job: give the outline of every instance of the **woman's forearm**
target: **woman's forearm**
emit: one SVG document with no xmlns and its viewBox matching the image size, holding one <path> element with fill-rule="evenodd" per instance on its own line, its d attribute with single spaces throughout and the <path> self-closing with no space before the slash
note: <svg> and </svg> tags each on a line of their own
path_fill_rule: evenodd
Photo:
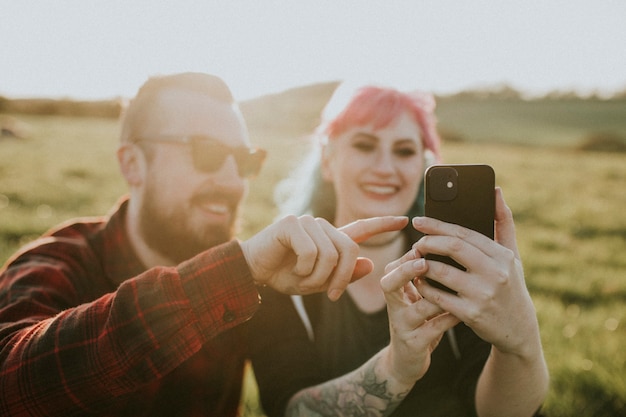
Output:
<svg viewBox="0 0 626 417">
<path fill-rule="evenodd" d="M 400 381 L 393 377 L 386 363 L 387 347 L 363 365 L 354 371 L 343 376 L 316 386 L 307 388 L 300 391 L 292 397 L 287 407 L 286 416 L 290 417 L 313 416 L 387 416 L 396 409 L 411 389 L 414 383 Z"/>
<path fill-rule="evenodd" d="M 536 412 L 545 399 L 549 384 L 549 375 L 540 344 L 530 355 L 523 357 L 518 355 L 500 352 L 494 346 L 486 363 L 478 383 L 476 397 L 477 412 L 480 417 L 497 416 L 518 417 L 530 417 Z"/>
</svg>

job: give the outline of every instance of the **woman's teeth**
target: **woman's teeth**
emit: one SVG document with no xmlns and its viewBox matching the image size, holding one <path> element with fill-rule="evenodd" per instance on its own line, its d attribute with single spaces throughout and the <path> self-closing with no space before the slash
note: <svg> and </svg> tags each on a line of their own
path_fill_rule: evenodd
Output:
<svg viewBox="0 0 626 417">
<path fill-rule="evenodd" d="M 373 193 L 385 195 L 392 194 L 396 191 L 396 187 L 390 186 L 368 185 L 366 185 L 363 187 L 365 191 Z"/>
</svg>

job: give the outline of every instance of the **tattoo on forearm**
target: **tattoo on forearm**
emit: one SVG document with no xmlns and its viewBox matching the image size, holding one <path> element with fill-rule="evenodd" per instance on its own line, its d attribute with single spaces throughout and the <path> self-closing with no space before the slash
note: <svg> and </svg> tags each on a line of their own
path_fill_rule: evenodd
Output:
<svg viewBox="0 0 626 417">
<path fill-rule="evenodd" d="M 377 380 L 375 369 L 376 362 L 373 362 L 362 371 L 343 378 L 325 383 L 300 392 L 290 401 L 285 415 L 290 417 L 331 416 L 354 416 L 381 417 L 390 415 L 407 395 L 409 391 L 393 393 L 388 390 L 387 380 Z"/>
</svg>

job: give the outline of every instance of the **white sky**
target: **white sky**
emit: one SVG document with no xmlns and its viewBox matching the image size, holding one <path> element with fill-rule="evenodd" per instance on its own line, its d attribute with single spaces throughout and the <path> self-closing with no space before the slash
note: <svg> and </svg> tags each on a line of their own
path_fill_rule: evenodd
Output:
<svg viewBox="0 0 626 417">
<path fill-rule="evenodd" d="M 211 72 L 225 79 L 240 100 L 316 82 L 355 78 L 398 86 L 446 93 L 505 82 L 516 88 L 533 93 L 567 89 L 611 91 L 626 89 L 626 0 L 513 1 L 507 0 L 353 0 L 170 0 L 0 0 L 0 95 L 11 97 L 65 97 L 95 99 L 134 95 L 140 85 L 151 75 L 185 71 Z"/>
</svg>

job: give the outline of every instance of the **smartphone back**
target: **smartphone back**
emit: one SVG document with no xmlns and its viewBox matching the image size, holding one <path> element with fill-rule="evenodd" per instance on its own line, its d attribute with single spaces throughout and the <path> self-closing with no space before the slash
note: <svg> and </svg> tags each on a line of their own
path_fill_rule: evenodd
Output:
<svg viewBox="0 0 626 417">
<path fill-rule="evenodd" d="M 479 165 L 434 165 L 429 167 L 425 174 L 425 216 L 435 218 L 450 223 L 457 224 L 479 232 L 493 240 L 494 237 L 495 195 L 495 172 L 489 165 Z M 437 255 L 427 255 L 426 258 L 441 261 L 464 270 L 465 268 L 449 258 Z"/>
</svg>

